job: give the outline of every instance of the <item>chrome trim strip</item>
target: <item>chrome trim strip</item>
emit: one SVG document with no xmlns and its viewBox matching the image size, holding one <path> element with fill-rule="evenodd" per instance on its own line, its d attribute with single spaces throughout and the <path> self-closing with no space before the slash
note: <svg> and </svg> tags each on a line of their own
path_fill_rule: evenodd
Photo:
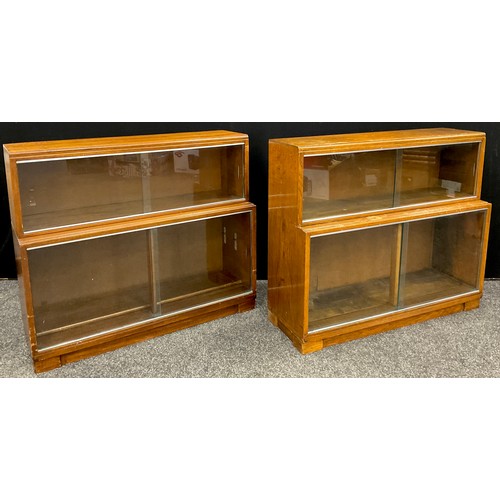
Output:
<svg viewBox="0 0 500 500">
<path fill-rule="evenodd" d="M 182 210 L 183 212 L 189 210 L 197 209 L 205 207 L 218 206 L 246 201 L 247 201 L 245 197 L 220 201 L 180 207 L 169 209 L 147 212 L 143 212 L 116 217 L 101 219 L 85 221 L 73 224 L 49 227 L 34 230 L 24 231 L 25 235 L 33 235 L 44 233 L 48 230 L 64 229 L 66 228 L 79 227 L 97 224 L 110 221 L 116 221 L 152 215 Z"/>
<path fill-rule="evenodd" d="M 126 324 L 122 326 L 103 331 L 70 341 L 64 342 L 47 347 L 37 349 L 38 352 L 43 352 L 66 345 L 77 344 L 84 340 L 98 337 L 105 334 L 110 333 L 134 326 L 140 325 L 156 321 L 161 318 L 165 318 L 204 307 L 232 299 L 250 295 L 254 292 L 252 290 L 238 294 L 226 297 L 227 298 L 212 301 L 188 308 L 154 317 L 149 319 L 133 323 Z"/>
<path fill-rule="evenodd" d="M 339 328 L 348 325 L 356 323 L 360 323 L 361 327 L 363 322 L 367 321 L 381 317 L 392 315 L 397 313 L 419 308 L 426 305 L 430 305 L 439 303 L 443 302 L 457 298 L 475 294 L 480 291 L 477 289 L 472 291 L 461 294 L 446 297 L 446 298 L 425 302 L 409 307 L 405 307 L 384 313 L 342 323 L 339 323 L 325 327 L 319 328 L 314 330 L 308 331 L 308 335 L 319 333 L 325 331 Z"/>
</svg>

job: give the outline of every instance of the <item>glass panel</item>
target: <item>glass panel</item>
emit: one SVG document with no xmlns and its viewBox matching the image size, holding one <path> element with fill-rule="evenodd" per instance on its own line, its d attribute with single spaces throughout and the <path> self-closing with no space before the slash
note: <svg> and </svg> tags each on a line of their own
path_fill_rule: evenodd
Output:
<svg viewBox="0 0 500 500">
<path fill-rule="evenodd" d="M 35 325 L 39 349 L 79 340 L 96 334 L 153 318 L 225 299 L 250 291 L 252 285 L 251 230 L 251 213 L 244 213 L 123 234 L 109 236 L 28 250 Z"/>
<path fill-rule="evenodd" d="M 303 220 L 368 211 L 392 207 L 393 203 L 396 157 L 396 150 L 338 154 L 319 156 L 309 156 L 304 158 L 303 207 Z"/>
<path fill-rule="evenodd" d="M 378 227 L 311 238 L 310 249 L 309 320 L 309 332 L 353 321 L 367 319 L 374 316 L 425 303 L 449 298 L 478 290 L 482 252 L 485 211 L 480 211 L 394 225 Z"/>
<path fill-rule="evenodd" d="M 158 248 L 159 305 L 163 315 L 231 297 L 251 290 L 251 267 L 250 214 L 246 213 L 163 227 L 157 230 L 156 237 Z"/>
<path fill-rule="evenodd" d="M 244 198 L 244 181 L 243 177 L 244 145 L 227 146 L 134 154 L 28 162 L 18 162 L 19 181 L 24 230 L 29 231 L 140 214 L 155 211 L 167 210 Z"/>
<path fill-rule="evenodd" d="M 28 250 L 33 304 L 38 346 L 41 349 L 87 337 L 96 333 L 150 318 L 152 314 L 150 303 L 151 292 L 149 283 L 147 231 L 137 232 L 93 239 Z"/>
<path fill-rule="evenodd" d="M 325 217 L 351 214 L 414 204 L 461 198 L 474 195 L 476 170 L 479 147 L 479 143 L 353 153 L 349 153 L 304 157 L 303 200 L 303 220 L 307 220 Z"/>
<path fill-rule="evenodd" d="M 386 226 L 369 229 L 329 235 L 311 238 L 310 251 L 309 318 L 309 331 L 316 330 L 396 310 L 398 286 L 396 266 L 399 261 L 400 249 L 400 226 Z"/>
<path fill-rule="evenodd" d="M 484 220 L 485 212 L 474 212 L 405 224 L 407 231 L 401 277 L 400 308 L 454 296 L 473 291 L 478 288 L 478 279 L 481 260 Z"/>
<path fill-rule="evenodd" d="M 244 149 L 242 145 L 200 149 L 183 150 L 168 153 L 161 169 L 151 170 L 149 191 L 151 198 L 151 211 L 158 211 L 244 198 L 243 159 Z"/>
<path fill-rule="evenodd" d="M 475 174 L 479 143 L 420 148 L 414 148 L 402 150 L 400 176 L 398 176 L 396 199 L 399 195 L 399 205 L 405 205 L 466 197 L 474 194 L 475 182 Z"/>
</svg>

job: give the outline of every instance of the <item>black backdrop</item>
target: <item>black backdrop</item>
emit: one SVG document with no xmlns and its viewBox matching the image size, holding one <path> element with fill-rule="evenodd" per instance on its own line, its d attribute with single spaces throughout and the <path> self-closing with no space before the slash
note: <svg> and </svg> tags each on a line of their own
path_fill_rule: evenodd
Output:
<svg viewBox="0 0 500 500">
<path fill-rule="evenodd" d="M 396 122 L 384 123 L 362 122 L 335 123 L 293 122 L 280 123 L 276 122 L 237 122 L 163 123 L 159 122 L 145 123 L 86 122 L 82 123 L 0 123 L 0 140 L 2 144 L 18 142 L 146 134 L 223 129 L 249 134 L 250 150 L 250 201 L 257 205 L 257 261 L 258 279 L 267 279 L 267 190 L 268 168 L 267 147 L 269 138 L 406 129 L 436 127 L 449 127 L 486 132 L 487 138 L 482 193 L 481 198 L 493 204 L 486 273 L 486 278 L 500 278 L 500 215 L 497 207 L 500 200 L 500 170 L 497 166 L 500 142 L 500 123 L 422 123 L 400 123 Z M 0 178 L 0 278 L 15 278 L 16 275 L 3 156 L 1 154 Z"/>
</svg>

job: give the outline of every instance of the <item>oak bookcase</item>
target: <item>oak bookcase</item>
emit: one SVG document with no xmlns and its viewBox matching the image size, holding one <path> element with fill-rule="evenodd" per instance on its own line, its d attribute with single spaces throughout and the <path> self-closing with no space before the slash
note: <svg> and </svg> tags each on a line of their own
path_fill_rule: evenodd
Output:
<svg viewBox="0 0 500 500">
<path fill-rule="evenodd" d="M 482 294 L 491 205 L 480 200 L 485 138 L 484 133 L 449 129 L 423 129 L 417 130 L 274 139 L 269 141 L 269 198 L 268 307 L 270 320 L 284 332 L 302 353 L 314 352 L 327 346 L 444 315 L 477 307 Z"/>
<path fill-rule="evenodd" d="M 248 138 L 245 134 L 223 131 L 202 132 L 9 144 L 4 147 L 10 207 L 25 328 L 29 336 L 35 371 L 39 372 L 135 342 L 181 329 L 254 307 L 256 288 L 255 206 L 248 201 Z"/>
</svg>

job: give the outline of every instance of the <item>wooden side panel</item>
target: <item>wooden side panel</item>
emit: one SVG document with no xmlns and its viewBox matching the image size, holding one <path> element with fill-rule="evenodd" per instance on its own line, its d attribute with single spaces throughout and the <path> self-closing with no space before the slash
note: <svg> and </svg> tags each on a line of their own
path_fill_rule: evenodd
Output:
<svg viewBox="0 0 500 500">
<path fill-rule="evenodd" d="M 306 292 L 308 285 L 308 276 L 306 276 L 306 236 L 299 227 L 300 211 L 300 203 L 302 199 L 302 178 L 300 167 L 300 158 L 296 148 L 270 141 L 269 146 L 269 202 L 268 253 L 268 306 L 270 311 L 278 320 L 289 328 L 295 336 L 302 338 L 306 333 L 307 328 L 306 307 Z"/>
<path fill-rule="evenodd" d="M 484 133 L 480 139 L 480 143 L 476 167 L 475 178 L 476 180 L 475 193 L 478 200 L 481 196 L 482 181 L 483 175 L 484 163 L 486 144 L 486 136 Z"/>
<path fill-rule="evenodd" d="M 486 263 L 488 244 L 489 238 L 489 233 L 491 218 L 492 205 L 488 203 L 485 217 L 484 228 L 484 233 L 482 247 L 481 263 L 480 265 L 479 272 L 478 287 L 481 293 L 483 292 L 484 282 Z"/>
<path fill-rule="evenodd" d="M 21 203 L 19 193 L 19 183 L 17 170 L 17 166 L 15 160 L 11 159 L 9 154 L 4 148 L 4 157 L 9 204 L 11 221 L 11 224 L 15 235 L 21 235 L 23 230 L 22 223 Z"/>
<path fill-rule="evenodd" d="M 257 207 L 253 206 L 251 214 L 251 266 L 252 272 L 251 283 L 252 289 L 256 294 L 257 278 L 257 245 L 256 241 L 257 235 L 257 219 L 256 208 Z"/>
<path fill-rule="evenodd" d="M 249 160 L 249 140 L 247 135 L 244 140 L 244 154 L 242 170 L 242 175 L 244 175 L 244 187 L 245 199 L 249 200 L 249 180 L 250 174 L 249 169 L 250 171 Z"/>
<path fill-rule="evenodd" d="M 29 341 L 31 350 L 33 356 L 37 349 L 35 327 L 32 298 L 30 277 L 27 254 L 26 248 L 21 245 L 17 237 L 13 237 L 18 278 L 19 294 L 24 329 Z"/>
</svg>

